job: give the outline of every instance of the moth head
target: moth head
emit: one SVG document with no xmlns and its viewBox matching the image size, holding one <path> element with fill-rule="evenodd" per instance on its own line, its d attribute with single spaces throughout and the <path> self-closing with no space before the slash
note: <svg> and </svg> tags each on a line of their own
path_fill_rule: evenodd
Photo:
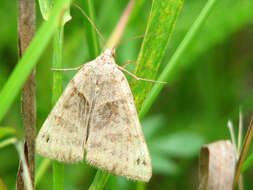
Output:
<svg viewBox="0 0 253 190">
<path fill-rule="evenodd" d="M 104 53 L 105 54 L 110 57 L 115 57 L 116 53 L 116 52 L 115 48 L 109 48 L 105 50 Z"/>
</svg>

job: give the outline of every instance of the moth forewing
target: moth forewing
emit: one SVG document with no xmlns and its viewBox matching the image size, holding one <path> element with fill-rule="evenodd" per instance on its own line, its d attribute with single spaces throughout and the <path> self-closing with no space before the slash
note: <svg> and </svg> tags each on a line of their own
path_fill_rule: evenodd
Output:
<svg viewBox="0 0 253 190">
<path fill-rule="evenodd" d="M 59 99 L 41 128 L 39 132 L 38 136 L 36 140 L 36 148 L 37 152 L 43 156 L 56 160 L 64 162 L 75 162 L 83 160 L 84 150 L 84 141 L 86 134 L 87 123 L 87 119 L 89 115 L 90 100 L 86 98 L 85 94 L 82 93 L 82 88 L 79 87 L 88 84 L 92 83 L 89 77 L 84 74 L 86 69 L 84 66 L 75 76 L 69 83 L 63 93 Z"/>
<path fill-rule="evenodd" d="M 151 160 L 138 117 L 133 98 L 129 85 L 125 76 L 118 68 L 114 60 L 114 49 L 107 49 L 98 57 L 95 60 L 84 65 L 71 81 L 43 125 L 37 139 L 37 150 L 41 155 L 64 162 L 71 162 L 82 161 L 84 150 L 87 151 L 86 159 L 88 163 L 102 169 L 117 175 L 125 176 L 131 179 L 143 181 L 147 181 L 151 178 L 152 172 Z"/>
</svg>

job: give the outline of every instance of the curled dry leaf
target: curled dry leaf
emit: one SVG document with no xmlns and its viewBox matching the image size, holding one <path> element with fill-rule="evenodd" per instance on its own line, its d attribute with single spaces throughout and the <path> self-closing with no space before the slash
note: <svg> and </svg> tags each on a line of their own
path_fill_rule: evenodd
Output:
<svg viewBox="0 0 253 190">
<path fill-rule="evenodd" d="M 236 150 L 234 146 L 230 140 L 222 140 L 206 145 L 204 145 L 201 149 L 199 161 L 199 178 L 200 184 L 198 190 L 231 190 L 233 185 L 233 180 L 235 171 L 236 161 Z"/>
</svg>

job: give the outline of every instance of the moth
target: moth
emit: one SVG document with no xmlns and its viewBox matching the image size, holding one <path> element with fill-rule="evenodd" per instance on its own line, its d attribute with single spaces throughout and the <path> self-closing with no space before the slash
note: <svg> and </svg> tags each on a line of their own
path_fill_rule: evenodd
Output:
<svg viewBox="0 0 253 190">
<path fill-rule="evenodd" d="M 127 80 L 121 70 L 124 69 L 115 63 L 115 49 L 106 49 L 103 53 L 94 60 L 85 64 L 80 67 L 78 72 L 69 83 L 40 130 L 36 142 L 36 149 L 39 154 L 45 157 L 62 162 L 72 163 L 82 161 L 84 156 L 84 152 L 87 152 L 86 157 L 86 161 L 93 166 L 117 175 L 124 176 L 128 178 L 148 182 L 152 175 L 152 171 L 151 160 L 137 113 L 132 94 Z"/>
</svg>

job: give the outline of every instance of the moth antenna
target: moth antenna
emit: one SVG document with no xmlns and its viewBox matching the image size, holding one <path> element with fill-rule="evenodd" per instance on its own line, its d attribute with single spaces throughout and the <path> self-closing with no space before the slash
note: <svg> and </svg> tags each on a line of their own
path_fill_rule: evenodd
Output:
<svg viewBox="0 0 253 190">
<path fill-rule="evenodd" d="M 115 49 L 119 46 L 128 42 L 132 40 L 143 38 L 147 36 L 154 36 L 165 35 L 165 33 L 159 33 L 157 34 L 150 34 L 138 35 L 134 37 L 128 38 L 130 39 L 124 40 L 122 41 L 117 43 L 114 47 Z"/>
<path fill-rule="evenodd" d="M 78 4 L 74 3 L 73 4 L 76 8 L 80 10 L 80 11 L 86 18 L 92 26 L 96 31 L 96 32 L 99 36 L 101 39 L 103 43 L 104 46 L 105 44 L 105 40 L 103 36 L 98 29 L 94 23 L 91 19 L 86 13 Z"/>
<path fill-rule="evenodd" d="M 148 79 L 137 77 L 137 76 L 126 69 L 125 68 L 118 65 L 117 66 L 118 68 L 123 71 L 127 73 L 137 80 L 139 80 L 153 83 L 162 84 L 167 84 L 167 82 L 160 81 L 156 81 L 154 80 Z"/>
</svg>

